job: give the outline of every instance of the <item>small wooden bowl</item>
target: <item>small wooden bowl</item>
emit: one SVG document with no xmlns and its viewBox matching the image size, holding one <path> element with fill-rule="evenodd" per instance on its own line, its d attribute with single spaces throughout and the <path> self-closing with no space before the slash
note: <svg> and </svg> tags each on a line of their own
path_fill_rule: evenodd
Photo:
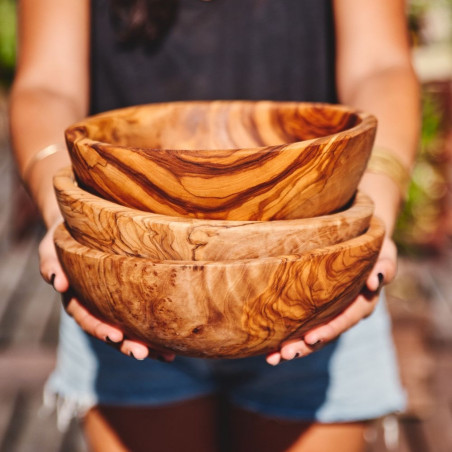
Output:
<svg viewBox="0 0 452 452">
<path fill-rule="evenodd" d="M 76 184 L 70 167 L 59 171 L 54 178 L 54 186 L 59 206 L 71 235 L 81 244 L 103 251 L 124 255 L 132 255 L 158 260 L 209 260 L 213 261 L 258 258 L 300 253 L 348 240 L 361 234 L 368 228 L 373 212 L 373 201 L 362 193 L 358 193 L 348 208 L 335 214 L 306 219 L 256 222 L 243 222 L 223 220 L 205 220 L 166 216 L 136 210 L 107 201 L 80 188 Z"/>
<path fill-rule="evenodd" d="M 182 355 L 215 358 L 234 358 L 261 354 L 276 350 L 283 340 L 301 336 L 308 330 L 333 318 L 352 302 L 360 292 L 377 258 L 384 235 L 384 227 L 378 219 L 374 218 L 368 231 L 361 236 L 339 244 L 310 251 L 302 255 L 290 255 L 278 257 L 220 262 L 167 261 L 162 262 L 136 257 L 124 256 L 98 251 L 80 244 L 72 237 L 64 226 L 60 224 L 55 233 L 55 242 L 58 256 L 72 288 L 88 310 L 110 324 L 119 326 L 128 337 L 143 341 L 155 349 L 175 352 Z"/>
<path fill-rule="evenodd" d="M 66 139 L 77 179 L 82 187 L 123 205 L 166 215 L 243 221 L 288 219 L 313 217 L 334 212 L 348 203 L 354 194 L 370 155 L 376 129 L 376 119 L 372 116 L 340 105 L 260 101 L 195 101 L 144 105 L 116 110 L 90 117 L 68 128 L 66 132 Z"/>
</svg>

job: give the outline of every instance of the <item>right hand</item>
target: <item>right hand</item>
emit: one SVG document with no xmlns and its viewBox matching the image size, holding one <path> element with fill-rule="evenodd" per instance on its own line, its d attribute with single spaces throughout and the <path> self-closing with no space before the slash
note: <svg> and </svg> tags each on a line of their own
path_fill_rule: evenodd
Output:
<svg viewBox="0 0 452 452">
<path fill-rule="evenodd" d="M 39 245 L 40 271 L 45 281 L 53 286 L 55 290 L 63 294 L 64 305 L 67 312 L 79 325 L 84 331 L 98 339 L 113 345 L 124 354 L 142 360 L 148 357 L 153 358 L 157 358 L 168 362 L 173 360 L 175 355 L 167 352 L 161 353 L 151 350 L 144 343 L 125 338 L 123 332 L 117 328 L 102 321 L 92 315 L 88 311 L 71 292 L 68 280 L 58 260 L 53 239 L 54 232 L 56 228 L 63 220 L 59 220 L 50 227 Z"/>
</svg>

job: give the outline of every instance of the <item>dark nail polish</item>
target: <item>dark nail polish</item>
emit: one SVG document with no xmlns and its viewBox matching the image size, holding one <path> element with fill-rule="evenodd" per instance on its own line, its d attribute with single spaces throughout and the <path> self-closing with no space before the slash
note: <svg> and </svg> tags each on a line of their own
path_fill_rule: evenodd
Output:
<svg viewBox="0 0 452 452">
<path fill-rule="evenodd" d="M 135 359 L 136 359 L 132 351 L 129 351 L 128 354 L 129 356 Z"/>
<path fill-rule="evenodd" d="M 294 359 L 301 357 L 301 353 L 300 352 L 296 352 L 293 358 Z"/>
<path fill-rule="evenodd" d="M 158 355 L 157 358 L 157 360 L 161 362 L 168 363 L 168 362 L 164 356 L 160 355 Z"/>
<path fill-rule="evenodd" d="M 384 279 L 384 275 L 382 273 L 378 273 L 377 277 L 378 275 L 379 284 L 381 285 Z"/>
<path fill-rule="evenodd" d="M 53 287 L 54 286 L 54 282 L 56 277 L 56 275 L 57 274 L 53 273 L 50 278 L 50 283 Z"/>
<path fill-rule="evenodd" d="M 112 341 L 110 337 L 108 336 L 105 337 L 105 342 L 110 344 L 114 344 L 117 342 Z"/>
</svg>

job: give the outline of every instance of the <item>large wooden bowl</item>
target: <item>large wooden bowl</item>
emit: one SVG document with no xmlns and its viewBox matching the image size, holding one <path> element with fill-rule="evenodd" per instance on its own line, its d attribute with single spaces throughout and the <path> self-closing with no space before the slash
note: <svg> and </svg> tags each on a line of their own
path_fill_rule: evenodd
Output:
<svg viewBox="0 0 452 452">
<path fill-rule="evenodd" d="M 81 244 L 103 251 L 112 252 L 117 254 L 139 256 L 156 260 L 229 260 L 275 256 L 302 253 L 312 249 L 327 246 L 348 240 L 361 234 L 368 228 L 373 211 L 373 203 L 370 198 L 362 193 L 357 193 L 350 206 L 343 210 L 334 214 L 307 219 L 254 222 L 242 222 L 226 220 L 206 220 L 164 216 L 121 206 L 115 203 L 105 200 L 78 187 L 74 180 L 73 173 L 69 167 L 59 171 L 54 178 L 54 186 L 59 206 L 71 235 Z"/>
<path fill-rule="evenodd" d="M 202 101 L 155 104 L 125 108 L 90 117 L 68 128 L 66 132 L 66 139 L 77 179 L 84 188 L 123 205 L 166 215 L 214 219 L 245 220 L 269 220 L 312 217 L 333 212 L 344 206 L 353 196 L 366 165 L 372 148 L 376 127 L 376 119 L 372 116 L 340 105 L 260 101 Z"/>
<path fill-rule="evenodd" d="M 278 257 L 220 262 L 166 261 L 154 261 L 138 257 L 123 256 L 94 250 L 78 243 L 61 224 L 55 232 L 55 243 L 59 259 L 74 291 L 90 311 L 111 324 L 119 326 L 128 337 L 141 340 L 160 350 L 169 350 L 182 355 L 216 358 L 243 357 L 265 353 L 276 349 L 285 339 L 301 336 L 309 329 L 334 317 L 357 296 L 377 258 L 385 230 L 379 220 L 373 218 L 369 230 L 361 236 L 339 244 L 310 251 L 302 255 L 290 255 Z"/>
</svg>

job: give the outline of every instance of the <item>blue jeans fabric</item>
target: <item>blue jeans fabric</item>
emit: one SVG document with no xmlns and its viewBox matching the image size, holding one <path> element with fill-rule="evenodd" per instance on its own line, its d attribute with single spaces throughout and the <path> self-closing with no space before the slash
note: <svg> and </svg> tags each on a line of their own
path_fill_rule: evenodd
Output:
<svg viewBox="0 0 452 452">
<path fill-rule="evenodd" d="M 102 342 L 87 335 L 63 311 L 57 365 L 47 384 L 46 391 L 70 402 L 74 415 L 78 408 L 86 409 L 96 404 L 158 406 L 220 392 L 233 403 L 246 409 L 266 415 L 283 419 L 320 421 L 328 423 L 370 419 L 403 409 L 405 402 L 404 392 L 400 384 L 391 335 L 390 322 L 383 298 L 379 303 L 373 314 L 345 333 L 339 338 L 308 357 L 298 359 L 272 367 L 266 363 L 263 356 L 234 360 L 209 360 L 179 357 L 172 363 L 164 363 L 150 359 L 138 361 L 123 355 Z"/>
</svg>

